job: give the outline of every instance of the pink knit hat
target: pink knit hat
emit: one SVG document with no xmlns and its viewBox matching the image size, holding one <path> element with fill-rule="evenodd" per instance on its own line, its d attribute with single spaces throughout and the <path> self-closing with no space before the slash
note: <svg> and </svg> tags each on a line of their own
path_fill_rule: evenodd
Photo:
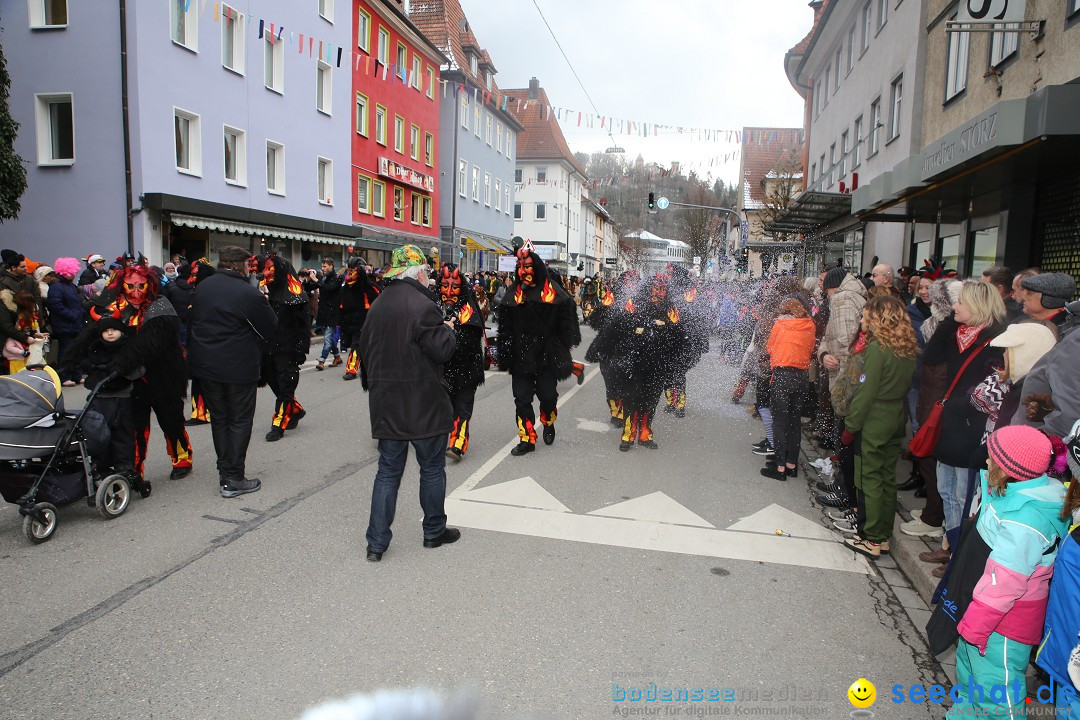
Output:
<svg viewBox="0 0 1080 720">
<path fill-rule="evenodd" d="M 1044 433 L 1030 426 L 1018 426 L 1014 425 L 1001 428 L 991 434 L 987 441 L 987 447 L 991 458 L 1009 477 L 1019 481 L 1029 480 L 1041 477 L 1050 469 L 1053 459 L 1052 441 Z"/>
</svg>

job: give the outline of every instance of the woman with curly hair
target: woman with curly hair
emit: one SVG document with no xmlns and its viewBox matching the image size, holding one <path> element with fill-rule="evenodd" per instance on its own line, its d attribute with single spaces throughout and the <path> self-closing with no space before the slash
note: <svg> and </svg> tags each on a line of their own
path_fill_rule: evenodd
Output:
<svg viewBox="0 0 1080 720">
<path fill-rule="evenodd" d="M 855 483 L 858 497 L 859 519 L 856 529 L 858 536 L 845 542 L 851 549 L 871 557 L 887 552 L 896 508 L 896 466 L 906 426 L 905 400 L 914 373 L 917 344 L 915 332 L 902 302 L 891 296 L 871 297 L 864 308 L 862 320 L 865 348 L 855 347 L 855 353 L 864 353 L 864 364 L 841 438 L 842 445 L 855 445 Z"/>
</svg>

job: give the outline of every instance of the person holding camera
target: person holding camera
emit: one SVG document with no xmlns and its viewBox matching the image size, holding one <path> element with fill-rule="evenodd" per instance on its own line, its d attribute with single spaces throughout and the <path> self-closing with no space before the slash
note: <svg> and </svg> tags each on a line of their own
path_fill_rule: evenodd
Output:
<svg viewBox="0 0 1080 720">
<path fill-rule="evenodd" d="M 317 372 L 324 370 L 325 364 L 331 354 L 334 358 L 330 367 L 336 367 L 343 364 L 340 345 L 341 329 L 339 325 L 340 300 L 343 277 L 337 273 L 333 258 L 327 257 L 322 260 L 321 268 L 322 274 L 317 277 L 314 271 L 308 271 L 304 281 L 305 288 L 309 293 L 318 292 L 318 303 L 315 322 L 316 332 L 321 328 L 323 333 L 323 346 L 316 367 Z"/>
</svg>

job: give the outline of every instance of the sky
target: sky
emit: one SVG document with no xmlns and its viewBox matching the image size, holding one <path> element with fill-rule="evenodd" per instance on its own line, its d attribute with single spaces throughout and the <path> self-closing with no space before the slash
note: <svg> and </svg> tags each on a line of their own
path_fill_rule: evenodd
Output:
<svg viewBox="0 0 1080 720">
<path fill-rule="evenodd" d="M 612 146 L 606 131 L 577 126 L 576 111 L 595 112 L 537 11 L 542 11 L 600 114 L 645 123 L 718 130 L 738 130 L 745 126 L 802 127 L 803 101 L 787 81 L 783 66 L 784 53 L 802 39 L 812 26 L 813 13 L 805 0 L 676 0 L 668 3 L 651 0 L 466 0 L 460 1 L 480 45 L 489 51 L 497 71 L 496 82 L 500 88 L 527 88 L 530 77 L 537 76 L 553 106 L 572 109 L 576 113 L 562 125 L 572 151 L 592 153 Z M 722 132 L 718 141 L 698 140 L 696 134 L 671 132 L 645 137 L 616 133 L 615 139 L 631 162 L 638 154 L 664 165 L 677 160 L 683 172 L 693 171 L 730 183 L 738 177 L 738 145 Z"/>
</svg>

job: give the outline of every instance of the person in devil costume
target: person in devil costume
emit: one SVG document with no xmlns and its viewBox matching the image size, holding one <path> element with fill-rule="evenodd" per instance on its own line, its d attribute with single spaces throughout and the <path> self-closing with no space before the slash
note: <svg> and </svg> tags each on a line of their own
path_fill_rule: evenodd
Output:
<svg viewBox="0 0 1080 720">
<path fill-rule="evenodd" d="M 172 468 L 170 479 L 180 479 L 189 475 L 192 469 L 193 452 L 184 424 L 184 405 L 187 392 L 187 370 L 180 339 L 180 320 L 168 299 L 160 295 L 160 285 L 154 273 L 143 263 L 135 263 L 115 271 L 109 283 L 91 308 L 89 314 L 95 323 L 106 317 L 117 318 L 128 327 L 131 338 L 115 358 L 116 369 L 120 375 L 127 376 L 140 367 L 145 368 L 145 374 L 135 384 L 132 394 L 132 415 L 135 429 L 135 457 L 134 470 L 138 477 L 143 477 L 150 432 L 150 416 L 152 410 L 163 433 Z M 94 332 L 92 323 L 82 335 Z"/>
<path fill-rule="evenodd" d="M 670 282 L 668 290 L 671 303 L 679 319 L 678 325 L 685 334 L 685 342 L 679 343 L 681 354 L 673 359 L 672 374 L 664 390 L 665 402 L 664 411 L 672 413 L 679 418 L 685 417 L 686 394 L 686 375 L 709 350 L 709 330 L 704 305 L 699 300 L 696 280 L 685 267 L 668 265 L 667 271 Z"/>
<path fill-rule="evenodd" d="M 452 319 L 456 335 L 456 344 L 453 356 L 444 366 L 444 379 L 449 390 L 454 411 L 454 424 L 449 438 L 446 456 L 459 462 L 468 450 L 470 424 L 477 387 L 485 382 L 483 338 L 485 327 L 476 298 L 456 265 L 447 263 L 443 265 L 438 277 L 440 304 L 447 319 Z"/>
<path fill-rule="evenodd" d="M 368 390 L 367 376 L 358 349 L 361 333 L 367 313 L 380 291 L 366 271 L 364 258 L 353 257 L 348 261 L 340 293 L 340 308 L 339 323 L 341 330 L 341 349 L 349 348 L 343 379 L 347 381 L 356 379 L 359 374 L 361 380 L 361 388 Z"/>
<path fill-rule="evenodd" d="M 192 377 L 190 395 L 191 413 L 185 424 L 191 426 L 210 424 L 210 415 L 198 379 Z M 215 269 L 206 258 L 201 258 L 191 264 L 189 283 L 193 289 L 200 283 L 214 273 Z"/>
<path fill-rule="evenodd" d="M 536 437 L 533 397 L 538 398 L 544 442 L 549 445 L 554 442 L 558 395 L 557 382 L 570 376 L 575 369 L 570 349 L 582 342 L 575 301 L 560 285 L 549 277 L 545 264 L 535 253 L 530 242 L 517 251 L 517 281 L 509 287 L 498 309 L 498 346 L 497 357 L 499 368 L 511 372 L 520 442 L 510 453 L 516 457 L 535 451 Z"/>
<path fill-rule="evenodd" d="M 311 327 L 311 315 L 308 297 L 292 265 L 283 258 L 275 254 L 253 257 L 253 265 L 258 269 L 259 285 L 266 292 L 268 300 L 278 319 L 277 327 L 264 350 L 262 365 L 262 379 L 276 395 L 275 408 L 271 428 L 264 438 L 269 442 L 280 441 L 286 430 L 294 429 L 307 412 L 296 399 L 295 394 L 299 380 L 299 369 L 310 347 Z"/>
<path fill-rule="evenodd" d="M 602 285 L 595 308 L 585 320 L 598 332 L 585 357 L 586 361 L 599 363 L 601 374 L 605 384 L 605 392 L 609 410 L 611 424 L 620 429 L 624 427 L 626 418 L 623 405 L 622 393 L 627 377 L 627 369 L 621 361 L 631 349 L 627 343 L 631 339 L 616 330 L 629 322 L 625 315 L 633 312 L 633 299 L 637 291 L 641 276 L 633 269 L 625 271 L 615 283 Z M 613 332 L 605 332 L 605 328 L 614 321 Z"/>
</svg>

